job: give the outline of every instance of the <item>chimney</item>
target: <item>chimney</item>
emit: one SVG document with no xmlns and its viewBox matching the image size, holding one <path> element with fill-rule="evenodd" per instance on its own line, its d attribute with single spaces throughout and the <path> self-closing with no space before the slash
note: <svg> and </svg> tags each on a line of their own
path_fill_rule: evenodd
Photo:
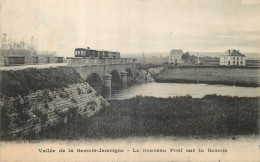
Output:
<svg viewBox="0 0 260 162">
<path fill-rule="evenodd" d="M 239 53 L 239 48 L 238 51 Z"/>
<path fill-rule="evenodd" d="M 229 55 L 230 53 L 230 48 L 228 51 Z"/>
</svg>

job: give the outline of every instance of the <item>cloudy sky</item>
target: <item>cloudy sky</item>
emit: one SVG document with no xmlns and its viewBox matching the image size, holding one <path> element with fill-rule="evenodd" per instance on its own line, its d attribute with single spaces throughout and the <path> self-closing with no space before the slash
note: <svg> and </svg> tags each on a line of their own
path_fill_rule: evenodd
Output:
<svg viewBox="0 0 260 162">
<path fill-rule="evenodd" d="M 74 48 L 88 46 L 94 49 L 100 49 L 118 51 L 122 53 L 159 52 L 167 52 L 174 48 L 187 51 L 214 52 L 221 52 L 231 48 L 240 49 L 240 51 L 253 52 L 260 52 L 260 0 L 171 0 L 66 0 L 0 0 L 1 9 L 0 12 L 0 33 L 7 33 L 8 37 L 18 41 L 20 40 L 29 41 L 32 36 L 37 40 L 37 48 L 41 50 L 56 50 L 60 56 L 73 56 Z"/>
</svg>

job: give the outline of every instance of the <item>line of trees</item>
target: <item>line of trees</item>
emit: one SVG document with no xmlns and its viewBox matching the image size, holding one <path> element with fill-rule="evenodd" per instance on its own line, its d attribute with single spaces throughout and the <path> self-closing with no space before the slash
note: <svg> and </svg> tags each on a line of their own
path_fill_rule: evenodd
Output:
<svg viewBox="0 0 260 162">
<path fill-rule="evenodd" d="M 6 33 L 4 33 L 0 36 L 1 42 L 1 47 L 0 49 L 5 51 L 16 50 L 24 50 L 35 51 L 36 47 L 36 41 L 34 37 L 32 35 L 30 42 L 31 43 L 27 43 L 22 40 L 18 42 L 13 40 L 10 37 L 9 39 Z"/>
<path fill-rule="evenodd" d="M 198 57 L 193 55 L 190 55 L 190 53 L 188 51 L 182 55 L 182 59 L 184 62 L 185 63 L 195 64 L 198 63 Z"/>
</svg>

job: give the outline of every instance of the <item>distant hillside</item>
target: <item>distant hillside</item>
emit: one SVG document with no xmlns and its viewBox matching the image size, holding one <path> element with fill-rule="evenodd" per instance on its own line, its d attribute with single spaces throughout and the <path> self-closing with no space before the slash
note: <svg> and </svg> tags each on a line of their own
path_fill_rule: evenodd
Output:
<svg viewBox="0 0 260 162">
<path fill-rule="evenodd" d="M 211 57 L 220 57 L 225 52 L 198 52 L 199 58 L 200 57 L 208 56 Z M 151 52 L 153 53 L 149 52 L 151 53 L 144 53 L 145 58 L 148 58 L 154 56 L 161 57 L 159 56 L 164 57 L 165 57 L 169 56 L 170 52 Z M 123 53 L 122 52 L 121 57 L 126 57 L 139 58 L 143 58 L 143 53 Z M 256 53 L 244 52 L 241 51 L 242 54 L 246 55 L 247 58 L 254 59 L 260 59 L 260 53 Z M 192 55 L 195 55 L 196 57 L 197 53 L 197 52 L 191 52 L 193 51 L 189 52 L 191 51 L 188 52 Z M 184 52 L 186 52 L 185 50 Z"/>
</svg>

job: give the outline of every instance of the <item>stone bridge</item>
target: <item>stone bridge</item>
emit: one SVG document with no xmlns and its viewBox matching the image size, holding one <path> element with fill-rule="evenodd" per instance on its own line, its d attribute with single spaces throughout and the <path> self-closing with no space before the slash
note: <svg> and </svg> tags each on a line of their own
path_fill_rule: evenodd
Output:
<svg viewBox="0 0 260 162">
<path fill-rule="evenodd" d="M 74 57 L 72 58 L 67 58 L 68 62 L 68 66 L 72 67 L 80 74 L 81 78 L 88 82 L 97 92 L 102 93 L 105 97 L 110 98 L 111 96 L 111 91 L 114 89 L 123 88 L 127 88 L 127 86 L 135 81 L 138 74 L 137 71 L 137 66 L 136 68 L 137 61 L 136 59 L 124 58 L 84 58 Z"/>
</svg>

